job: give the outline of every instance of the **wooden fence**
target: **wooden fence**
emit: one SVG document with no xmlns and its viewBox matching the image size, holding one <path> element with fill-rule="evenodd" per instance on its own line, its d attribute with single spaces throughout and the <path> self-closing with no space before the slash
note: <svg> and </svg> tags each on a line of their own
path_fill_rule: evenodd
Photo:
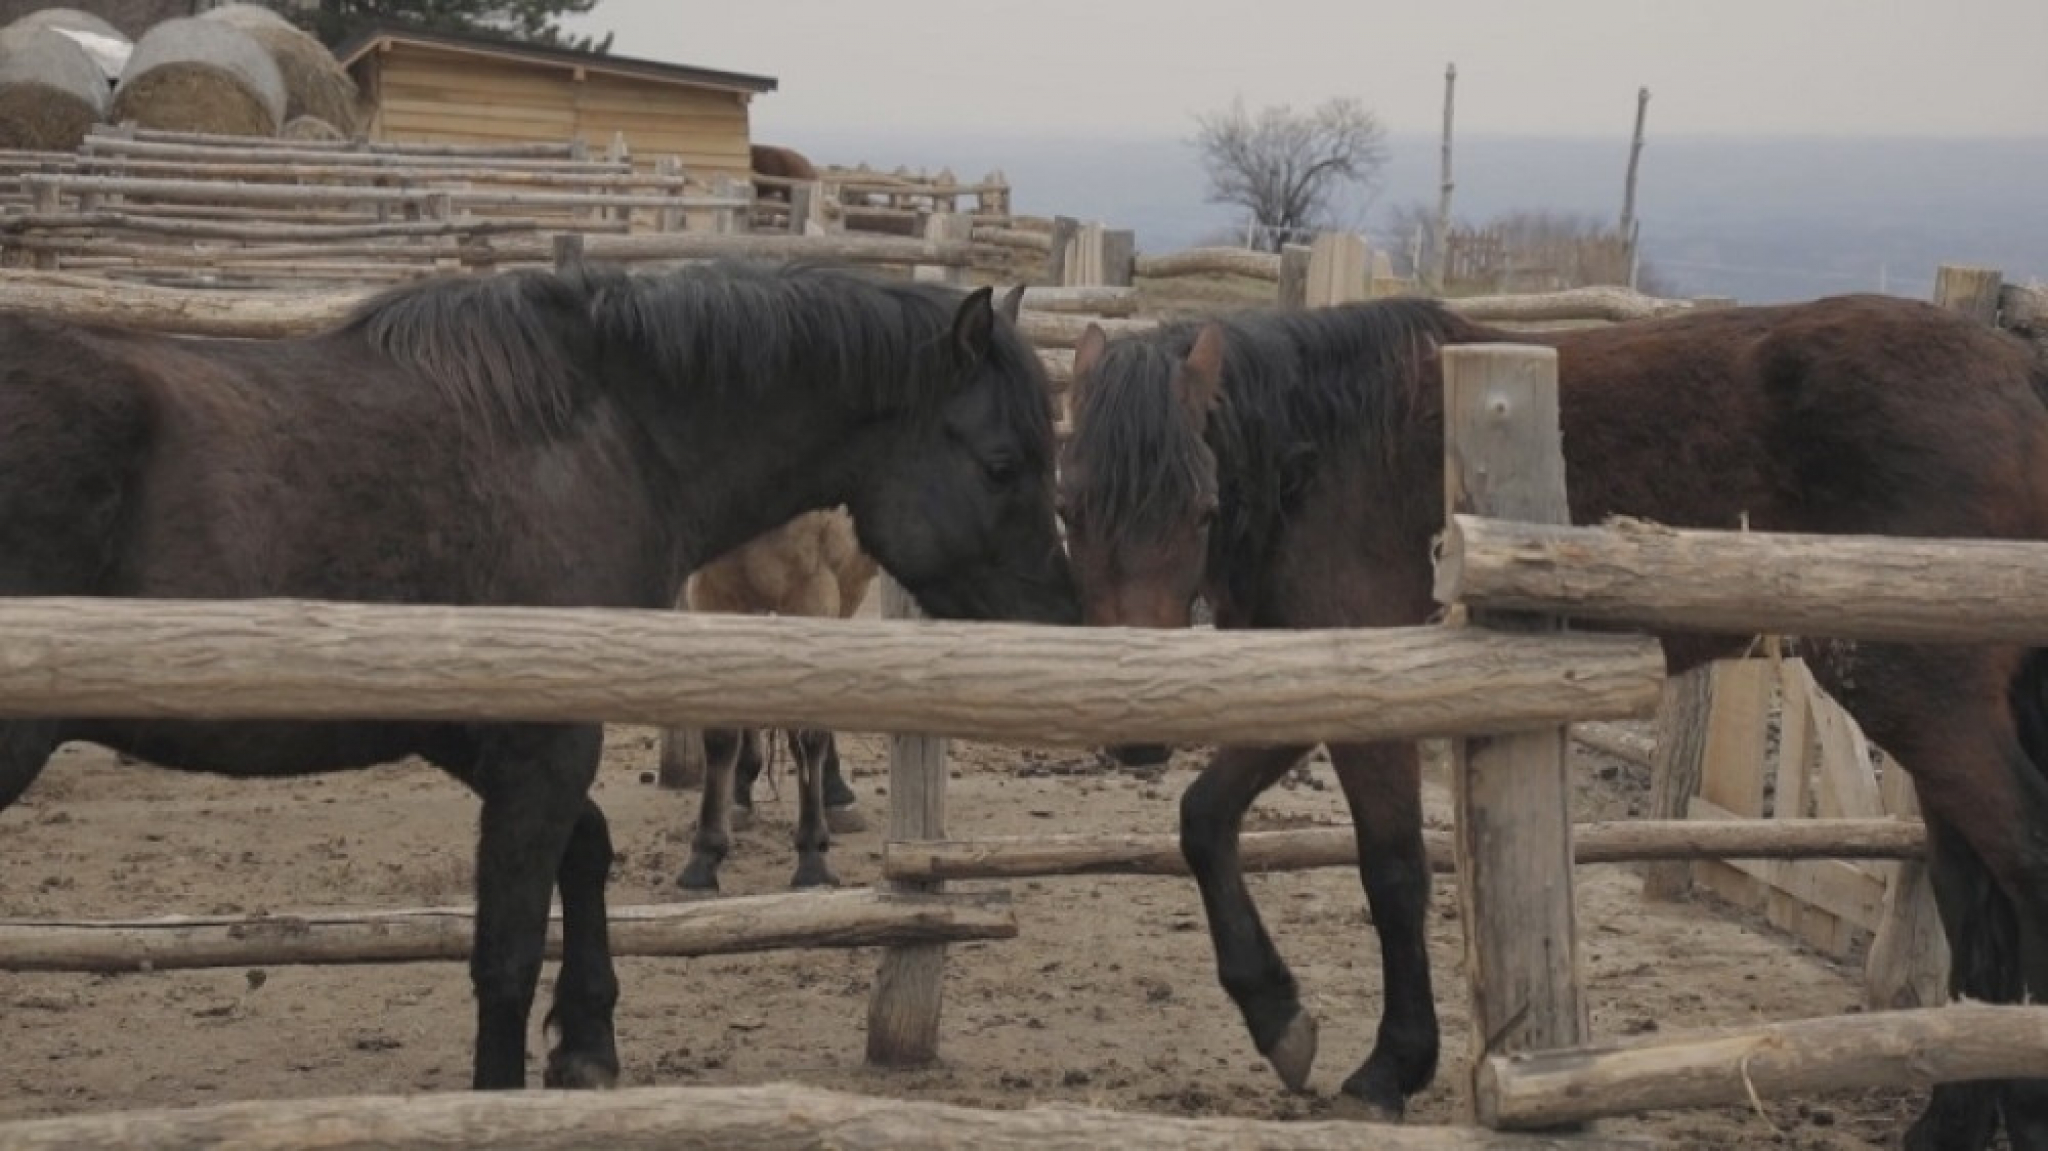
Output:
<svg viewBox="0 0 2048 1151">
<path fill-rule="evenodd" d="M 18 599 L 0 602 L 0 714 L 277 716 L 639 721 L 673 726 L 796 725 L 896 732 L 888 855 L 896 861 L 943 854 L 943 735 L 1028 742 L 1358 740 L 1439 736 L 1453 739 L 1457 822 L 1448 844 L 1466 924 L 1475 1041 L 1472 1086 L 1480 1122 L 1501 1129 L 1819 1089 L 2047 1075 L 2048 1009 L 2008 1007 L 1898 1011 L 1591 1047 L 1571 907 L 1573 837 L 1562 774 L 1566 723 L 1649 714 L 1662 690 L 1662 655 L 1646 636 L 1557 633 L 1527 618 L 1530 610 L 1593 615 L 1597 601 L 1498 593 L 1480 575 L 1516 563 L 1502 533 L 1565 518 L 1552 351 L 1495 346 L 1444 349 L 1451 521 L 1438 598 L 1467 609 L 1465 622 L 1413 628 L 1243 634 L 712 616 L 661 612 L 331 604 Z M 2008 598 L 1983 620 L 1950 619 L 1943 606 L 1848 600 L 1826 575 L 1855 568 L 1831 547 L 1904 564 L 1962 545 L 2026 571 L 2048 574 L 2048 543 L 1835 540 L 1697 532 L 1747 556 L 1709 580 L 1632 581 L 1608 599 L 1612 617 L 1651 626 L 1689 619 L 1700 603 L 1738 603 L 1746 631 L 1796 633 L 1824 609 L 1831 634 L 1873 638 L 1941 634 L 2048 643 L 2048 602 Z M 870 1007 L 870 1060 L 884 1064 L 921 1063 L 936 1051 L 945 937 L 891 934 Z M 1914 829 L 1873 829 L 1871 820 L 1783 819 L 1655 829 L 1653 852 L 1865 855 L 1909 849 Z M 654 675 L 647 669 L 697 665 L 732 647 L 800 651 L 818 674 L 792 681 Z M 887 882 L 924 888 L 841 895 L 922 908 L 958 905 L 936 888 L 951 871 L 897 867 Z M 530 1100 L 464 1097 L 441 1104 L 501 1140 Z M 582 1125 L 632 1121 L 624 1093 L 575 1102 Z M 317 961 L 280 946 L 234 951 L 234 963 Z M 1413 1131 L 1418 1146 L 1516 1145 L 1462 1141 L 1486 1133 Z M 806 912 L 797 928 L 749 946 L 803 946 L 817 941 Z M 200 925 L 212 933 L 266 939 L 262 919 Z M 587 650 L 576 659 L 532 660 L 545 637 Z M 858 707 L 828 682 L 831 669 L 864 683 Z M 0 1124 L 0 1147 L 24 1145 L 42 1129 Z M 1287 1133 L 1258 1125 L 1232 1135 L 1292 1147 Z M 1643 544 L 1614 528 L 1584 529 L 1613 549 Z M 70 923 L 67 932 L 136 933 L 138 924 Z M 111 1140 L 132 1126 L 57 1119 Z M 1768 558 L 1785 553 L 1833 559 L 1775 570 Z M 1001 916 L 966 907 L 995 938 L 1008 930 Z M 433 667 L 423 667 L 415 638 L 435 633 Z M 1481 418 L 1490 425 L 1485 453 L 1465 430 Z M 227 1112 L 188 1112 L 203 1131 Z M 1034 722 L 1049 711 L 1063 716 L 1057 732 Z M 1143 693 L 1118 679 L 1143 667 Z M 1183 1139 L 1196 1129 L 1147 1120 Z M 1466 468 L 1484 468 L 1488 484 L 1469 483 Z M 1004 875 L 1047 874 L 1013 862 Z M 1159 677 L 1187 676 L 1185 693 Z"/>
</svg>

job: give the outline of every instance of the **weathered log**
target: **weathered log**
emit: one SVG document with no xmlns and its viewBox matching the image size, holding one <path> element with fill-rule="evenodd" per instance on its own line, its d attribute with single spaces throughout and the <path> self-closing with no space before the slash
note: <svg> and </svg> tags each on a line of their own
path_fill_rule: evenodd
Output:
<svg viewBox="0 0 2048 1151">
<path fill-rule="evenodd" d="M 0 715 L 55 716 L 632 722 L 657 726 L 822 728 L 1084 746 L 1130 741 L 1217 743 L 1388 739 L 1508 731 L 1572 719 L 1637 717 L 1655 704 L 1664 668 L 1657 643 L 1635 635 L 1508 636 L 1477 629 L 1426 627 L 1242 633 L 740 616 L 641 610 L 370 605 L 281 599 L 226 601 L 17 597 L 0 599 Z"/>
<path fill-rule="evenodd" d="M 973 228 L 972 237 L 974 241 L 994 246 L 1043 253 L 1050 251 L 1050 237 L 1047 233 L 1018 227 L 1005 228 L 979 224 Z"/>
<path fill-rule="evenodd" d="M 360 154 L 376 153 L 431 157 L 487 157 L 548 160 L 563 162 L 598 163 L 579 159 L 586 146 L 579 140 L 478 143 L 456 143 L 413 141 L 355 141 L 327 146 L 332 150 Z M 110 126 L 95 134 L 94 142 L 165 146 L 188 149 L 208 149 L 221 146 L 261 147 L 263 143 L 239 136 L 135 126 L 124 125 Z M 293 148 L 321 148 L 316 142 L 294 142 Z"/>
<path fill-rule="evenodd" d="M 1922 823 L 1887 819 L 1835 819 L 1827 820 L 1640 820 L 1579 823 L 1573 829 L 1573 858 L 1577 864 L 1605 864 L 1670 859 L 1779 858 L 1911 858 L 1924 854 L 1925 836 Z M 881 873 L 889 879 L 986 879 L 1098 874 L 1187 875 L 1177 836 L 1169 834 L 1132 834 L 1106 836 L 1064 835 L 921 842 L 885 843 Z M 1356 865 L 1354 832 L 1348 825 L 1309 829 L 1244 833 L 1239 839 L 1243 868 L 1248 871 L 1287 871 Z M 1423 834 L 1432 869 L 1443 874 L 1455 871 L 1449 832 L 1429 828 Z"/>
<path fill-rule="evenodd" d="M 316 160 L 252 159 L 229 162 L 210 158 L 186 159 L 138 158 L 96 150 L 75 158 L 80 171 L 143 178 L 243 180 L 283 183 L 314 181 L 386 182 L 399 185 L 472 181 L 488 184 L 566 187 L 580 189 L 656 189 L 675 194 L 703 192 L 682 175 L 620 171 L 568 171 L 524 165 L 430 166 L 424 163 L 410 164 L 402 156 L 322 157 Z M 376 164 L 350 163 L 351 159 L 379 160 Z"/>
<path fill-rule="evenodd" d="M 268 141 L 239 137 L 187 136 L 138 129 L 133 137 L 96 132 L 86 140 L 86 152 L 95 157 L 125 157 L 182 163 L 199 170 L 222 164 L 314 164 L 366 169 L 416 169 L 430 172 L 445 169 L 474 169 L 551 172 L 563 174 L 622 175 L 632 172 L 631 161 L 569 158 L 569 151 L 562 145 L 439 145 L 376 141 L 329 142 L 308 140 Z"/>
<path fill-rule="evenodd" d="M 1863 640 L 2048 645 L 2048 542 L 1685 530 L 1625 520 L 1598 527 L 1545 526 L 1459 515 L 1444 540 L 1434 585 L 1439 602 L 1521 608 L 1544 607 L 1576 618 L 1632 624 L 1649 629 L 1750 634 L 1767 633 Z"/>
<path fill-rule="evenodd" d="M 1025 289 L 1022 306 L 1025 313 L 1076 315 L 1095 317 L 1130 317 L 1138 312 L 1140 302 L 1134 290 L 1127 286 L 1044 286 L 1032 285 Z M 977 237 L 982 229 L 976 228 Z"/>
<path fill-rule="evenodd" d="M 46 175 L 24 175 L 21 185 L 28 190 L 49 186 L 64 194 L 122 195 L 211 204 L 345 204 L 370 203 L 424 207 L 436 197 L 445 197 L 454 205 L 469 207 L 577 208 L 581 207 L 714 209 L 746 207 L 749 200 L 701 195 L 646 194 L 628 191 L 582 192 L 526 191 L 495 187 L 396 187 L 292 184 L 187 178 L 133 177 L 63 173 Z"/>
<path fill-rule="evenodd" d="M 1077 345 L 1082 335 L 1091 324 L 1100 327 L 1108 336 L 1151 330 L 1157 326 L 1156 321 L 1148 320 L 1103 318 L 1084 315 L 1062 314 L 1025 310 L 1019 316 L 1019 330 L 1034 346 L 1041 349 L 1072 349 Z"/>
<path fill-rule="evenodd" d="M 272 338 L 310 333 L 330 327 L 371 294 L 369 290 L 290 294 L 271 291 L 244 292 L 156 288 L 115 283 L 96 278 L 55 274 L 12 273 L 0 278 L 0 309 L 184 335 Z"/>
<path fill-rule="evenodd" d="M 249 243 L 480 235 L 540 231 L 545 225 L 539 220 L 506 218 L 372 222 L 345 224 L 290 224 L 166 218 L 121 210 L 43 215 L 32 214 L 0 217 L 0 233 L 66 232 L 70 231 L 129 232 L 191 240 L 214 239 Z"/>
<path fill-rule="evenodd" d="M 1652 737 L 1639 735 L 1622 727 L 1605 723 L 1584 723 L 1573 725 L 1570 733 L 1573 740 L 1595 751 L 1646 766 L 1652 763 L 1655 754 L 1656 740 Z"/>
<path fill-rule="evenodd" d="M 0 920 L 0 970 L 99 972 L 303 964 L 364 964 L 468 959 L 474 932 L 474 908 L 450 907 L 357 912 L 311 911 L 249 916 L 172 916 L 155 919 L 102 921 Z M 904 894 L 862 888 L 819 892 L 787 892 L 678 904 L 614 907 L 607 914 L 613 955 L 681 957 L 795 948 L 847 947 L 1013 938 L 1018 928 L 1006 893 Z M 559 914 L 550 921 L 546 954 L 560 956 Z"/>
<path fill-rule="evenodd" d="M 1935 1083 L 2010 1078 L 2048 1078 L 2048 1007 L 1961 1005 L 1808 1019 L 1703 1033 L 1484 1058 L 1479 1069 L 1475 1099 L 1481 1123 L 1495 1128 L 1540 1128 L 1566 1122 L 1668 1108 L 1723 1105 L 1871 1088 L 1923 1088 Z"/>
<path fill-rule="evenodd" d="M 1280 272 L 1280 258 L 1278 254 L 1239 248 L 1204 247 L 1157 255 L 1138 255 L 1134 262 L 1134 275 L 1144 278 L 1166 278 L 1194 275 L 1238 275 L 1278 282 Z"/>
<path fill-rule="evenodd" d="M 1693 301 L 1654 298 L 1627 288 L 1594 286 L 1545 293 L 1457 298 L 1444 301 L 1445 306 L 1473 320 L 1488 321 L 1536 322 L 1578 320 L 1627 321 L 1682 314 L 1694 309 Z"/>
<path fill-rule="evenodd" d="M 855 264 L 969 266 L 994 255 L 974 245 L 956 242 L 938 243 L 920 239 L 860 237 L 837 235 L 827 237 L 760 234 L 651 233 L 620 236 L 591 237 L 585 252 L 590 260 L 623 262 L 725 258 L 764 259 L 794 259 Z M 548 259 L 546 238 L 515 238 L 488 245 L 497 259 Z"/>
<path fill-rule="evenodd" d="M 451 1093 L 241 1102 L 16 1121 L 0 1124 L 0 1151 L 50 1151 L 78 1148 L 178 1151 L 231 1147 L 246 1151 L 443 1151 L 556 1151 L 603 1145 L 609 1151 L 784 1151 L 831 1148 L 843 1151 L 1094 1151 L 1107 1146 L 1142 1151 L 1344 1151 L 1366 1144 L 1380 1151 L 1527 1151 L 1657 1146 L 1657 1141 L 1609 1136 L 1566 1137 L 1507 1134 L 1468 1127 L 1368 1126 L 1345 1120 L 1284 1122 L 1129 1113 L 1065 1104 L 1040 1104 L 1015 1110 L 984 1110 L 943 1103 L 863 1096 L 789 1084 L 746 1087 L 645 1087 L 605 1092 Z"/>
</svg>

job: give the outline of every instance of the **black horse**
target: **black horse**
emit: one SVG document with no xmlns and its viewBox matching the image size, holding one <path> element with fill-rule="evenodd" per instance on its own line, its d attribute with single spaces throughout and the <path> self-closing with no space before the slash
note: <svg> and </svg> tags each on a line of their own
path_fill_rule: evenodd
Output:
<svg viewBox="0 0 2048 1151">
<path fill-rule="evenodd" d="M 1555 346 L 1570 508 L 1576 523 L 1622 514 L 1696 527 L 1890 535 L 2048 539 L 2048 375 L 2019 340 L 1923 303 L 1862 295 L 1541 335 L 1480 327 L 1429 300 L 1391 300 L 1308 311 L 1248 313 L 1106 340 L 1092 329 L 1076 351 L 1074 429 L 1060 461 L 1061 502 L 1074 569 L 1090 623 L 1185 627 L 1195 596 L 1211 603 L 1218 627 L 1281 628 L 1415 625 L 1433 616 L 1431 539 L 1444 528 L 1441 345 L 1535 341 Z M 1930 832 L 1934 884 L 1953 955 L 1955 991 L 1995 1003 L 2048 995 L 2048 658 L 2016 646 L 1829 644 L 1814 668 L 1825 686 L 1913 777 Z M 1429 888 L 1414 745 L 1385 743 L 1329 749 L 1356 828 L 1361 874 L 1381 946 L 1385 1004 L 1376 1045 L 1342 1090 L 1393 1116 L 1434 1074 L 1439 1041 L 1423 927 Z M 1309 748 L 1225 747 L 1182 797 L 1181 848 L 1200 886 L 1222 982 L 1258 1046 L 1290 1087 L 1304 1084 L 1316 1052 L 1316 1028 L 1244 885 L 1236 839 L 1246 808 Z M 2003 1117 L 2014 1147 L 2048 1147 L 2048 1084 L 2025 1082 L 1941 1086 L 1908 1142 L 1915 1147 L 1981 1147 Z M 1662 636 L 1674 673 L 1738 646 L 1748 637 Z"/>
<path fill-rule="evenodd" d="M 1040 361 L 1012 327 L 1017 293 L 998 310 L 990 293 L 882 280 L 825 268 L 714 265 L 640 277 L 609 269 L 442 280 L 382 293 L 328 333 L 280 341 L 193 340 L 0 314 L 0 594 L 204 598 L 273 597 L 465 605 L 670 608 L 691 569 L 807 509 L 848 505 L 865 548 L 936 617 L 1075 622 L 1079 611 L 1052 513 L 1052 418 Z M 526 1030 L 539 976 L 552 887 L 561 893 L 564 948 L 548 1024 L 560 1032 L 544 1073 L 548 1086 L 608 1086 L 618 1072 L 612 1016 L 618 992 L 607 941 L 604 889 L 613 853 L 603 815 L 586 793 L 600 761 L 599 725 L 383 722 L 261 723 L 42 719 L 0 721 L 0 806 L 13 802 L 62 742 L 91 741 L 165 767 L 251 777 L 355 769 L 416 754 L 458 777 L 482 798 L 471 973 L 478 1011 L 473 1080 L 478 1089 L 524 1086 Z"/>
</svg>

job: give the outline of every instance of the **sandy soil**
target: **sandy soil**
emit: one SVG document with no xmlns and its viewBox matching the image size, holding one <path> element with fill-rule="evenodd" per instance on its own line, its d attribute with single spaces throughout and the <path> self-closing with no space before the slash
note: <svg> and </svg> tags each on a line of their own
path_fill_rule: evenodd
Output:
<svg viewBox="0 0 2048 1151">
<path fill-rule="evenodd" d="M 876 952 L 838 951 L 676 961 L 622 960 L 621 1044 L 626 1084 L 739 1084 L 791 1080 L 824 1087 L 1003 1107 L 1060 1099 L 1178 1115 L 1315 1116 L 1367 1048 L 1378 1013 L 1378 954 L 1355 876 L 1340 869 L 1252 878 L 1261 906 L 1323 1024 L 1323 1055 L 1308 1096 L 1287 1095 L 1256 1055 L 1215 979 L 1193 884 L 1176 878 L 1054 878 L 1013 884 L 1020 938 L 955 948 L 949 961 L 941 1065 L 910 1074 L 864 1068 L 862 1024 Z M 467 794 L 432 770 L 411 764 L 328 778 L 241 783 L 120 765 L 99 748 L 68 747 L 20 804 L 0 816 L 0 915 L 84 917 L 466 902 L 476 807 Z M 5 1035 L 0 1118 L 292 1096 L 463 1089 L 473 1020 L 463 964 L 85 975 L 0 975 Z M 1856 1011 L 1857 974 L 1714 906 L 1645 907 L 1633 866 L 1582 867 L 1579 910 L 1598 1035 Z M 948 830 L 958 836 L 1173 830 L 1177 797 L 1202 758 L 1191 750 L 1150 774 L 1108 769 L 1089 754 L 955 744 Z M 1877 1092 L 1822 1099 L 1609 1121 L 1612 1130 L 1662 1134 L 1680 1145 L 1860 1148 L 1893 1145 L 1917 1098 Z M 656 758 L 651 729 L 613 728 L 598 789 L 620 851 L 611 896 L 618 903 L 672 900 L 694 794 L 663 792 L 646 781 Z M 1438 880 L 1430 933 L 1446 1041 L 1442 1074 L 1411 1108 L 1411 1122 L 1457 1122 L 1467 1029 L 1454 888 Z M 786 773 L 726 868 L 728 893 L 777 891 L 789 876 L 792 805 Z M 1311 762 L 1260 802 L 1252 827 L 1298 826 L 1346 819 L 1327 765 Z M 1637 814 L 1647 785 L 1639 770 L 1578 752 L 1578 819 Z M 884 741 L 854 735 L 844 753 L 874 828 L 887 802 Z M 832 854 L 846 883 L 870 883 L 878 875 L 880 832 L 844 836 Z M 1449 821 L 1440 763 L 1429 780 L 1432 822 Z"/>
</svg>

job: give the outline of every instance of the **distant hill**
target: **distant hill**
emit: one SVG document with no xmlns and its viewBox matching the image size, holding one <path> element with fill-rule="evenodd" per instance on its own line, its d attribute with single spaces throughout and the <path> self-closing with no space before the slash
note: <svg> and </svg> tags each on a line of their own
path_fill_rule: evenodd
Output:
<svg viewBox="0 0 2048 1151">
<path fill-rule="evenodd" d="M 1638 198 L 1645 260 L 1680 291 L 1766 303 L 1862 289 L 1925 297 L 1939 263 L 1975 263 L 2001 268 L 2012 280 L 2048 280 L 2048 232 L 2040 205 L 2048 195 L 2048 137 L 2007 139 L 1690 137 L 1662 139 L 1652 134 L 1644 152 Z M 758 133 L 831 162 L 949 166 L 965 181 L 1001 167 L 1013 182 L 1018 211 L 1094 218 L 1137 231 L 1140 250 L 1165 251 L 1220 239 L 1243 227 L 1241 215 L 1204 201 L 1205 184 L 1192 147 L 1172 137 L 900 135 L 885 132 L 784 134 L 765 127 Z M 1465 136 L 1456 140 L 1454 214 L 1475 221 L 1510 210 L 1541 209 L 1618 216 L 1628 141 L 1619 132 L 1614 138 Z M 1436 200 L 1438 143 L 1419 133 L 1391 138 L 1387 185 L 1370 205 L 1351 206 L 1348 218 L 1384 241 L 1389 207 Z"/>
</svg>

